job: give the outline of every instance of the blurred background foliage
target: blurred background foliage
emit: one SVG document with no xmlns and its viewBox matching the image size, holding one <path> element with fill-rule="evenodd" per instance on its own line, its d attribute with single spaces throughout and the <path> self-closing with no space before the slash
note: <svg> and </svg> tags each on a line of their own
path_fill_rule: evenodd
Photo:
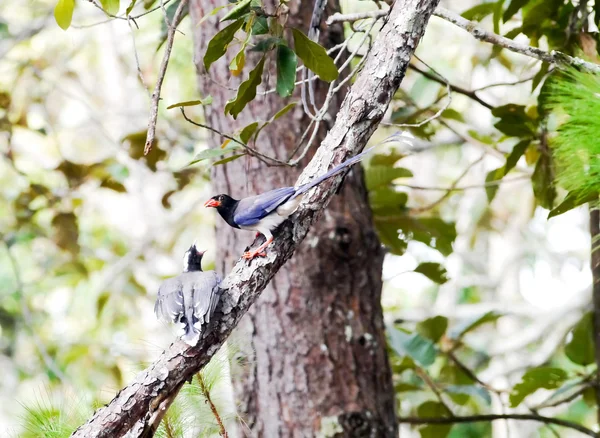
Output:
<svg viewBox="0 0 600 438">
<path fill-rule="evenodd" d="M 189 165 L 206 148 L 204 131 L 186 122 L 171 104 L 198 99 L 189 17 L 180 25 L 164 86 L 157 139 L 149 156 L 143 155 L 149 104 L 147 85 L 154 85 L 166 32 L 161 10 L 132 21 L 109 19 L 89 2 L 78 2 L 68 32 L 57 26 L 53 14 L 56 1 L 2 2 L 0 8 L 0 189 L 0 369 L 0 423 L 3 436 L 67 436 L 97 406 L 108 401 L 173 340 L 174 329 L 156 322 L 152 309 L 160 280 L 180 273 L 182 252 L 195 240 L 208 251 L 208 269 L 214 256 L 213 216 L 200 205 L 209 196 L 209 159 Z M 404 82 L 374 142 L 397 130 L 399 123 L 415 137 L 412 145 L 386 146 L 367 163 L 366 178 L 378 233 L 389 251 L 385 261 L 383 302 L 400 417 L 422 417 L 518 412 L 560 417 L 597 430 L 594 347 L 592 338 L 589 212 L 578 200 L 562 203 L 568 192 L 554 182 L 557 169 L 550 148 L 556 124 L 543 102 L 549 65 L 480 42 L 445 21 L 433 17 Z M 532 0 L 454 1 L 441 4 L 492 31 L 529 44 L 595 59 L 600 2 Z M 503 422 L 403 427 L 402 436 L 443 437 L 576 436 L 577 432 L 537 422 Z M 219 431 L 198 375 L 170 411 L 160 436 L 215 435 Z M 209 392 L 227 427 L 244 427 L 235 414 L 228 378 L 239 362 L 231 344 L 204 373 Z M 344 13 L 377 9 L 372 2 L 343 0 Z M 134 1 L 137 14 L 156 5 L 155 1 Z M 201 106 L 186 108 L 189 117 L 202 120 Z M 121 1 L 121 14 L 131 4 Z M 453 85 L 450 100 L 446 82 Z"/>
</svg>

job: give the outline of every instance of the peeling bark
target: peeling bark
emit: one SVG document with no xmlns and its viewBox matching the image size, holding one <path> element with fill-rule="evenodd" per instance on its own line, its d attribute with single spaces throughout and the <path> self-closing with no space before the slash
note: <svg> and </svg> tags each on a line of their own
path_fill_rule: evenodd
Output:
<svg viewBox="0 0 600 438">
<path fill-rule="evenodd" d="M 289 260 L 308 232 L 311 226 L 321 215 L 343 179 L 336 176 L 310 192 L 296 213 L 281 226 L 277 236 L 266 257 L 249 262 L 239 260 L 224 281 L 222 299 L 214 319 L 204 332 L 198 346 L 190 347 L 180 341 L 175 342 L 146 370 L 138 374 L 134 382 L 119 392 L 108 405 L 98 410 L 89 421 L 74 432 L 72 437 L 140 437 L 165 400 L 205 365 L 220 347 L 284 263 Z M 309 164 L 301 174 L 298 182 L 305 182 L 362 150 L 382 118 L 403 77 L 410 59 L 425 29 L 426 24 L 439 0 L 398 0 L 392 8 L 389 18 L 380 33 L 362 71 L 346 96 L 332 128 Z M 369 416 L 365 413 L 349 414 L 337 418 L 341 424 L 358 425 L 361 419 Z M 385 436 L 385 432 L 365 431 L 367 436 Z M 358 433 L 363 429 L 354 429 Z"/>
</svg>

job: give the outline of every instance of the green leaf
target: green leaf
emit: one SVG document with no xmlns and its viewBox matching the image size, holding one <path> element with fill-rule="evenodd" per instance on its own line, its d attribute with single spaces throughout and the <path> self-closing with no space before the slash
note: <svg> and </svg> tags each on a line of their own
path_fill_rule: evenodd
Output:
<svg viewBox="0 0 600 438">
<path fill-rule="evenodd" d="M 484 3 L 475 6 L 462 13 L 462 17 L 468 20 L 480 21 L 487 16 L 495 12 L 496 3 Z"/>
<path fill-rule="evenodd" d="M 495 321 L 503 315 L 492 311 L 490 311 L 480 316 L 470 319 L 460 324 L 453 328 L 450 332 L 450 337 L 456 340 L 461 339 L 464 335 L 473 330 L 484 324 Z"/>
<path fill-rule="evenodd" d="M 126 9 L 126 14 L 127 16 L 130 15 L 131 11 L 132 11 L 136 4 L 137 0 L 131 0 L 127 8 Z"/>
<path fill-rule="evenodd" d="M 234 8 L 230 11 L 222 18 L 221 18 L 220 22 L 237 19 L 244 16 L 250 12 L 250 6 L 251 0 L 243 0 L 238 2 Z"/>
<path fill-rule="evenodd" d="M 216 15 L 220 10 L 227 8 L 233 5 L 229 4 L 226 4 L 217 7 L 207 14 L 204 15 L 197 24 L 196 27 L 198 27 L 206 20 L 212 16 Z"/>
<path fill-rule="evenodd" d="M 503 14 L 503 22 L 507 22 L 509 20 L 524 6 L 530 1 L 528 0 L 512 0 L 510 4 Z"/>
<path fill-rule="evenodd" d="M 216 148 L 206 149 L 197 154 L 189 164 L 191 165 L 204 160 L 223 156 L 230 152 L 241 148 L 241 146 L 235 143 L 229 145 L 224 148 Z"/>
<path fill-rule="evenodd" d="M 447 119 L 453 120 L 464 123 L 465 121 L 463 114 L 456 110 L 451 108 L 448 108 L 442 112 L 441 117 Z"/>
<path fill-rule="evenodd" d="M 523 154 L 524 154 L 531 142 L 530 139 L 525 139 L 516 144 L 513 148 L 511 152 L 506 159 L 506 162 L 504 168 L 504 175 L 508 174 L 508 172 L 514 168 Z"/>
<path fill-rule="evenodd" d="M 571 332 L 572 336 L 565 346 L 565 353 L 570 360 L 576 364 L 585 366 L 594 363 L 595 359 L 595 350 L 593 336 L 593 314 L 591 312 L 585 314 L 581 320 L 577 323 Z"/>
<path fill-rule="evenodd" d="M 405 155 L 396 151 L 397 150 L 393 149 L 387 155 L 381 154 L 375 154 L 370 161 L 371 166 L 381 165 L 389 167 L 393 167 L 396 162 L 405 157 Z"/>
<path fill-rule="evenodd" d="M 268 33 L 269 29 L 267 18 L 263 16 L 258 16 L 254 21 L 252 25 L 251 31 L 252 35 L 263 35 Z"/>
<path fill-rule="evenodd" d="M 426 401 L 417 408 L 417 413 L 420 418 L 438 418 L 451 416 L 451 412 L 441 403 L 433 401 Z M 449 433 L 452 427 L 452 424 L 447 424 L 445 425 L 427 425 L 419 428 L 419 432 L 422 438 L 445 438 Z"/>
<path fill-rule="evenodd" d="M 278 37 L 270 37 L 261 40 L 250 50 L 253 52 L 268 52 L 272 50 L 284 41 Z"/>
<path fill-rule="evenodd" d="M 230 44 L 234 37 L 236 32 L 244 25 L 244 19 L 239 19 L 220 31 L 212 38 L 208 44 L 207 50 L 203 60 L 206 70 L 210 69 L 210 65 L 222 57 L 226 53 L 228 45 Z"/>
<path fill-rule="evenodd" d="M 525 113 L 525 106 L 513 104 L 509 104 L 503 106 L 497 107 L 492 110 L 492 115 L 501 119 L 493 125 L 500 131 L 510 136 L 525 137 L 533 137 L 536 133 L 536 127 L 532 119 Z"/>
<path fill-rule="evenodd" d="M 418 265 L 414 270 L 414 272 L 419 273 L 425 276 L 435 283 L 442 284 L 446 283 L 449 280 L 447 276 L 447 271 L 441 264 L 432 262 L 425 262 Z"/>
<path fill-rule="evenodd" d="M 401 383 L 396 383 L 394 386 L 394 392 L 397 393 L 405 392 L 422 391 L 423 389 L 422 387 L 417 385 L 403 382 L 399 382 Z"/>
<path fill-rule="evenodd" d="M 382 222 L 375 220 L 376 228 L 380 242 L 393 254 L 398 255 L 403 255 L 407 248 L 408 242 L 404 239 L 399 238 L 398 227 L 392 223 Z"/>
<path fill-rule="evenodd" d="M 554 183 L 554 171 L 551 157 L 547 154 L 542 154 L 538 160 L 532 178 L 532 185 L 534 194 L 540 205 L 545 208 L 551 210 L 553 207 L 556 195 L 556 191 Z"/>
<path fill-rule="evenodd" d="M 72 255 L 76 255 L 79 251 L 80 247 L 78 241 L 79 234 L 78 230 L 77 217 L 72 213 L 57 213 L 52 220 L 52 227 L 54 231 L 54 241 L 59 247 L 70 252 Z"/>
<path fill-rule="evenodd" d="M 120 0 L 100 0 L 103 9 L 108 13 L 112 15 L 116 15 L 119 11 L 120 5 Z"/>
<path fill-rule="evenodd" d="M 542 388 L 547 389 L 555 389 L 562 385 L 562 383 L 568 378 L 566 371 L 560 368 L 542 367 L 529 369 L 523 376 L 521 382 L 514 386 L 511 392 L 509 399 L 511 407 L 516 407 L 529 395 Z"/>
<path fill-rule="evenodd" d="M 287 97 L 292 94 L 295 86 L 296 77 L 297 59 L 296 54 L 288 47 L 284 45 L 279 45 L 277 48 L 277 78 L 276 89 L 280 97 Z"/>
<path fill-rule="evenodd" d="M 312 41 L 303 33 L 299 29 L 292 28 L 296 54 L 303 62 L 305 66 L 319 76 L 324 81 L 330 82 L 338 78 L 339 73 L 333 59 L 329 56 L 324 48 L 318 44 Z"/>
<path fill-rule="evenodd" d="M 259 124 L 258 122 L 253 122 L 242 129 L 240 133 L 240 138 L 243 143 L 248 143 L 248 142 L 257 129 Z"/>
<path fill-rule="evenodd" d="M 484 388 L 480 386 L 476 385 L 450 385 L 446 387 L 443 390 L 449 393 L 456 394 L 467 395 L 473 397 L 477 397 L 484 401 L 488 406 L 491 405 L 491 396 L 489 392 Z"/>
<path fill-rule="evenodd" d="M 293 102 L 288 104 L 276 113 L 271 119 L 273 121 L 278 119 L 285 115 L 288 112 L 297 105 L 297 102 Z"/>
<path fill-rule="evenodd" d="M 424 243 L 432 248 L 436 249 L 442 254 L 446 256 L 452 253 L 452 244 L 456 238 L 456 232 L 454 223 L 445 223 L 442 219 L 433 217 L 431 218 L 417 218 L 406 216 L 396 218 L 395 223 L 407 238 L 415 240 Z"/>
<path fill-rule="evenodd" d="M 567 195 L 561 204 L 560 204 L 549 212 L 548 219 L 562 214 L 575 208 L 588 202 L 598 200 L 598 193 L 589 193 L 577 191 L 570 191 Z"/>
<path fill-rule="evenodd" d="M 381 165 L 371 165 L 366 169 L 365 178 L 365 182 L 368 190 L 371 191 L 381 187 L 386 187 L 395 180 L 401 178 L 409 178 L 413 176 L 412 172 L 405 168 L 398 168 Z"/>
<path fill-rule="evenodd" d="M 54 16 L 57 23 L 63 30 L 67 30 L 70 26 L 75 5 L 75 0 L 59 0 L 56 5 L 54 11 Z"/>
<path fill-rule="evenodd" d="M 433 342 L 417 333 L 408 334 L 389 325 L 388 330 L 391 346 L 398 355 L 403 356 L 408 356 L 421 365 L 426 367 L 433 364 L 437 355 L 437 351 Z"/>
<path fill-rule="evenodd" d="M 213 166 L 222 165 L 230 162 L 242 157 L 246 155 L 247 154 L 243 153 L 241 154 L 237 154 L 214 162 L 213 165 Z"/>
<path fill-rule="evenodd" d="M 251 71 L 247 80 L 241 83 L 236 96 L 233 100 L 228 101 L 225 106 L 224 114 L 231 114 L 235 119 L 248 103 L 254 99 L 256 95 L 256 90 L 262 79 L 262 74 L 264 66 L 265 58 L 263 57 L 254 69 Z"/>
<path fill-rule="evenodd" d="M 184 107 L 200 105 L 206 105 L 211 104 L 213 100 L 211 95 L 206 97 L 206 98 L 201 100 L 197 100 L 185 101 L 173 104 L 168 106 L 167 109 L 170 109 L 180 107 Z"/>
<path fill-rule="evenodd" d="M 435 343 L 437 343 L 445 333 L 448 326 L 448 318 L 439 315 L 434 317 L 424 320 L 420 322 L 416 325 L 416 331 L 423 336 L 429 339 Z"/>
<path fill-rule="evenodd" d="M 369 199 L 371 207 L 374 211 L 375 216 L 393 216 L 404 213 L 405 207 L 409 196 L 406 193 L 397 191 L 393 188 L 389 187 L 380 187 L 380 188 L 369 193 Z M 398 233 L 396 224 L 392 224 L 396 227 L 396 236 Z"/>
<path fill-rule="evenodd" d="M 487 184 L 501 180 L 505 173 L 505 167 L 503 166 L 491 171 L 486 175 L 485 182 Z M 499 183 L 494 185 L 486 185 L 485 188 L 487 198 L 489 203 L 491 203 L 495 197 L 497 192 L 499 188 Z"/>
</svg>

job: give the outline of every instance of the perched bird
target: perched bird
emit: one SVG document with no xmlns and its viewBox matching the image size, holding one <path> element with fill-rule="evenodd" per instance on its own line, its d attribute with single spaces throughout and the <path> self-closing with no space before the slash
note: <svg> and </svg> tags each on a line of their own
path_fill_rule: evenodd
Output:
<svg viewBox="0 0 600 438">
<path fill-rule="evenodd" d="M 221 217 L 233 228 L 255 231 L 265 236 L 266 242 L 254 251 L 248 251 L 243 254 L 244 259 L 251 259 L 257 256 L 267 256 L 264 251 L 273 240 L 272 231 L 287 219 L 297 208 L 301 202 L 304 194 L 314 187 L 363 159 L 375 146 L 355 156 L 336 166 L 323 175 L 310 182 L 297 187 L 285 187 L 272 190 L 258 195 L 237 200 L 226 194 L 220 194 L 209 199 L 203 206 L 216 208 Z"/>
<path fill-rule="evenodd" d="M 221 280 L 215 271 L 202 271 L 201 264 L 204 251 L 198 251 L 194 243 L 186 252 L 184 256 L 183 273 L 175 277 L 165 280 L 159 288 L 157 300 L 155 304 L 154 311 L 158 319 L 165 322 L 184 323 L 184 332 L 181 339 L 191 346 L 196 345 L 200 336 L 202 324 L 209 322 L 212 315 L 220 298 L 220 292 L 219 285 Z"/>
</svg>

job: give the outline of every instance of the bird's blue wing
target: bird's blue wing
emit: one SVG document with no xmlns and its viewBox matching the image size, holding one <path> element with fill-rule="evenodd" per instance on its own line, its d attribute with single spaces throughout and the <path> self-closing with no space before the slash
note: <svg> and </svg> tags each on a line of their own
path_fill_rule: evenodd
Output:
<svg viewBox="0 0 600 438">
<path fill-rule="evenodd" d="M 245 198 L 239 201 L 233 217 L 235 223 L 241 226 L 248 226 L 253 225 L 272 212 L 294 195 L 297 190 L 293 187 L 282 187 L 284 188 L 275 189 L 256 196 Z"/>
</svg>

